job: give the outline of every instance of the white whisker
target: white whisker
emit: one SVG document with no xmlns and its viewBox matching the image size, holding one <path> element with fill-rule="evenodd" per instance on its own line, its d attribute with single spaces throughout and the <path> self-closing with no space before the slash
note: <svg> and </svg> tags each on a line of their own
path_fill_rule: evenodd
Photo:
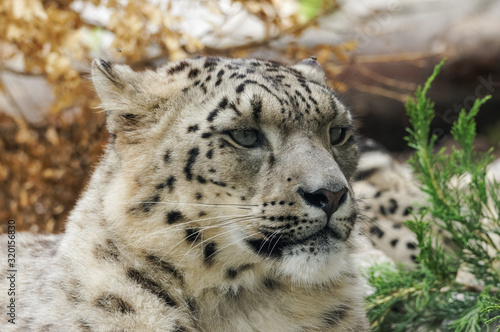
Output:
<svg viewBox="0 0 500 332">
<path fill-rule="evenodd" d="M 127 245 L 127 246 L 131 246 L 136 244 L 137 242 L 141 242 L 151 237 L 164 233 L 169 233 L 173 231 L 171 230 L 185 229 L 185 226 L 200 220 L 194 220 L 182 223 L 169 226 L 165 226 L 164 228 L 154 232 L 150 233 L 143 237 Z M 251 217 L 251 215 L 235 215 L 233 216 L 220 216 L 202 219 L 201 220 L 208 220 L 220 218 L 224 218 L 228 217 L 227 219 L 221 220 L 215 225 L 205 226 L 198 226 L 200 231 L 211 228 L 222 227 L 226 225 L 220 223 L 227 222 L 240 222 L 240 218 L 243 222 L 246 218 Z"/>
<path fill-rule="evenodd" d="M 122 202 L 122 204 L 159 204 L 182 205 L 187 206 L 210 207 L 232 208 L 245 209 L 251 209 L 251 207 L 256 207 L 259 205 L 247 204 L 220 204 L 198 203 L 188 203 L 180 202 L 164 201 L 160 202 L 152 201 L 130 201 L 128 202 Z"/>
<path fill-rule="evenodd" d="M 283 236 L 285 234 L 281 234 L 277 241 L 275 243 L 273 247 L 273 249 L 272 247 L 269 253 L 268 258 L 270 258 L 270 256 L 273 251 L 280 240 Z"/>
</svg>

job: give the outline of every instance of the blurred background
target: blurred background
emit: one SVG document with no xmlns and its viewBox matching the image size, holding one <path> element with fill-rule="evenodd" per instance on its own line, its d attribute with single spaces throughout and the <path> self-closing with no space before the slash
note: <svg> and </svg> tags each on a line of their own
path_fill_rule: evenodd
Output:
<svg viewBox="0 0 500 332">
<path fill-rule="evenodd" d="M 440 146 L 452 146 L 449 131 L 461 108 L 469 109 L 476 98 L 493 95 L 477 117 L 479 136 L 475 145 L 478 151 L 500 146 L 500 1 L 490 0 L 342 0 L 259 0 L 253 1 L 211 0 L 1 0 L 0 5 L 0 226 L 3 233 L 9 219 L 15 219 L 19 230 L 50 233 L 63 231 L 65 219 L 85 186 L 107 139 L 103 114 L 89 79 L 90 61 L 96 57 L 127 64 L 138 70 L 157 67 L 167 62 L 197 55 L 262 58 L 290 64 L 310 56 L 316 56 L 325 69 L 331 85 L 355 114 L 360 136 L 377 140 L 403 161 L 410 153 L 403 139 L 408 122 L 403 103 L 432 72 L 432 67 L 444 57 L 448 60 L 429 93 L 435 104 L 437 114 L 432 128 Z"/>
</svg>

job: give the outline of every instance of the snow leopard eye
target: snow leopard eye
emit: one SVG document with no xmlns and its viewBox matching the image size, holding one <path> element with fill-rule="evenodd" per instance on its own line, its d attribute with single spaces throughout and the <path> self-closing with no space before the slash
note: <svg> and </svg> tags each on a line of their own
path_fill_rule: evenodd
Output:
<svg viewBox="0 0 500 332">
<path fill-rule="evenodd" d="M 258 146 L 260 142 L 259 139 L 259 135 L 258 131 L 254 130 L 234 130 L 229 132 L 230 137 L 238 144 L 244 147 L 250 148 Z"/>
<path fill-rule="evenodd" d="M 329 129 L 330 143 L 333 145 L 340 145 L 346 142 L 347 134 L 348 129 L 346 128 L 341 128 L 333 127 Z"/>
</svg>

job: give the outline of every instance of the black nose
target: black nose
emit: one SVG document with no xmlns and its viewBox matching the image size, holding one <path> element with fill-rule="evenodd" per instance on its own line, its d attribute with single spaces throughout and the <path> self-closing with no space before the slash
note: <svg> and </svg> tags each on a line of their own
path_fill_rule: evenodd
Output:
<svg viewBox="0 0 500 332">
<path fill-rule="evenodd" d="M 302 189 L 298 189 L 299 195 L 304 199 L 306 203 L 315 207 L 321 208 L 327 215 L 329 219 L 338 208 L 346 201 L 348 189 L 345 187 L 335 192 L 322 188 L 311 193 L 306 192 Z"/>
</svg>

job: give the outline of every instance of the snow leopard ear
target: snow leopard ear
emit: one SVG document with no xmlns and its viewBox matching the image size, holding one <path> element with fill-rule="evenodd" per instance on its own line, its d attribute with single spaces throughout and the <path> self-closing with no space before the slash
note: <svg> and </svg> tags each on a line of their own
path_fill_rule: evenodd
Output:
<svg viewBox="0 0 500 332">
<path fill-rule="evenodd" d="M 133 136 L 136 129 L 140 129 L 154 122 L 156 116 L 155 111 L 155 107 L 158 103 L 153 96 L 148 93 L 145 82 L 148 76 L 152 72 L 135 72 L 128 65 L 113 64 L 101 59 L 95 59 L 92 64 L 92 79 L 96 90 L 101 100 L 101 105 L 106 112 L 108 129 L 111 134 L 116 134 L 122 132 L 129 136 Z"/>
<path fill-rule="evenodd" d="M 316 57 L 311 57 L 304 60 L 291 67 L 298 71 L 306 78 L 311 81 L 324 85 L 326 85 L 326 76 L 324 71 L 320 63 L 316 61 Z"/>
<path fill-rule="evenodd" d="M 102 102 L 103 108 L 108 111 L 125 111 L 130 108 L 134 103 L 135 95 L 140 92 L 137 87 L 140 83 L 139 73 L 134 72 L 130 67 L 125 65 L 113 64 L 102 59 L 95 59 L 92 63 L 92 79 L 97 92 Z"/>
</svg>

